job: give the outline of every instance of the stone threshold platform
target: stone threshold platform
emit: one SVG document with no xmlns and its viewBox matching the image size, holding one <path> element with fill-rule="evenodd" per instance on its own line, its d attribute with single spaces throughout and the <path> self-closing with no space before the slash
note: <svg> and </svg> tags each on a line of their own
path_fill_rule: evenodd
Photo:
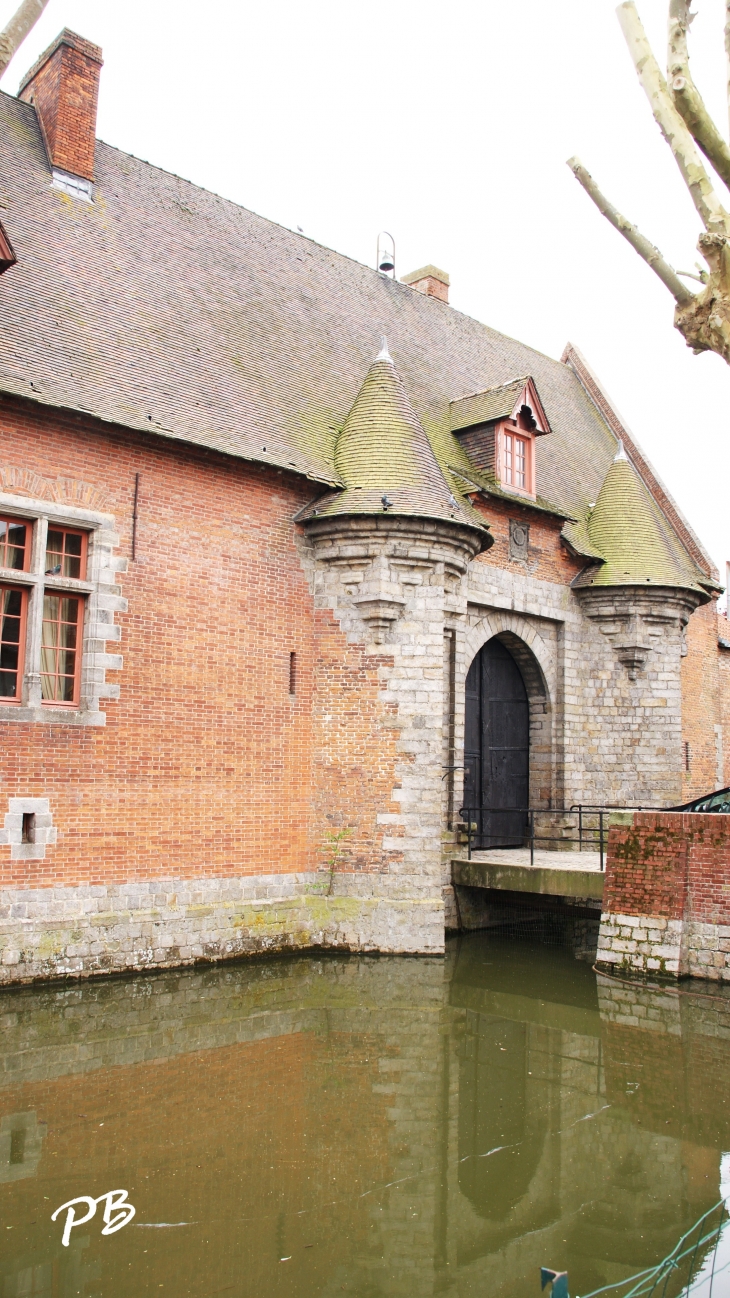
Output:
<svg viewBox="0 0 730 1298">
<path fill-rule="evenodd" d="M 452 880 L 458 886 L 537 894 L 602 900 L 605 876 L 600 869 L 600 853 L 592 852 L 534 850 L 534 864 L 530 863 L 530 848 L 499 848 L 472 852 L 471 861 L 464 856 L 452 858 Z"/>
</svg>

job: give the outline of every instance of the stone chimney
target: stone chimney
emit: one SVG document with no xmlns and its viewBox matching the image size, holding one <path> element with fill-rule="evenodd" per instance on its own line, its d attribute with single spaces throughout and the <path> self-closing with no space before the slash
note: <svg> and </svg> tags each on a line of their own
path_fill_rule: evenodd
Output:
<svg viewBox="0 0 730 1298">
<path fill-rule="evenodd" d="M 65 28 L 25 76 L 20 87 L 19 98 L 35 106 L 56 185 L 79 197 L 90 199 L 94 172 L 97 103 L 102 56 L 102 49 Z"/>
<path fill-rule="evenodd" d="M 428 265 L 403 277 L 401 281 L 415 290 L 429 296 L 435 297 L 441 301 L 448 303 L 448 295 L 450 280 L 448 274 L 432 265 Z"/>
</svg>

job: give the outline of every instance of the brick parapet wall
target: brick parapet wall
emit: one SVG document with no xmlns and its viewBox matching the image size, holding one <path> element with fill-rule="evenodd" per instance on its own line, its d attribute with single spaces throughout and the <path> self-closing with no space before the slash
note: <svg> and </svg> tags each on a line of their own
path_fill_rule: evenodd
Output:
<svg viewBox="0 0 730 1298">
<path fill-rule="evenodd" d="M 610 828 L 598 960 L 599 967 L 618 967 L 628 972 L 679 977 L 690 975 L 730 981 L 730 817 L 681 813 L 635 813 L 618 818 Z"/>
<path fill-rule="evenodd" d="M 619 914 L 634 914 L 676 920 L 684 916 L 687 898 L 687 867 L 688 839 L 684 822 L 695 818 L 676 813 L 636 813 L 626 819 L 631 823 L 611 825 L 609 832 L 603 910 Z M 715 817 L 701 817 L 705 820 Z"/>
</svg>

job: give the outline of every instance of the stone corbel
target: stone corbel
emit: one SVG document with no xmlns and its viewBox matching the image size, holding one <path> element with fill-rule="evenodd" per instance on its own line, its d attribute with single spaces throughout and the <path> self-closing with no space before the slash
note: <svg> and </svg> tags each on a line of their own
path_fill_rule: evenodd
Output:
<svg viewBox="0 0 730 1298">
<path fill-rule="evenodd" d="M 634 586 L 601 590 L 585 588 L 578 592 L 584 614 L 595 623 L 610 642 L 620 662 L 626 667 L 629 679 L 633 681 L 643 672 L 652 653 L 657 653 L 661 656 L 673 651 L 675 646 L 679 653 L 686 653 L 684 633 L 689 616 L 700 600 L 696 592 L 663 588 L 651 589 Z"/>
<path fill-rule="evenodd" d="M 644 641 L 641 618 L 635 613 L 623 614 L 617 611 L 605 612 L 593 611 L 589 606 L 586 610 L 590 618 L 597 623 L 601 631 L 611 643 L 619 660 L 626 668 L 629 679 L 634 681 L 643 669 L 652 647 Z"/>
<path fill-rule="evenodd" d="M 642 621 L 637 613 L 633 613 L 623 622 L 622 635 L 613 639 L 613 643 L 618 659 L 626 668 L 630 680 L 634 681 L 643 669 L 650 652 L 651 646 L 643 642 L 644 638 Z"/>
<path fill-rule="evenodd" d="M 650 650 L 649 646 L 634 643 L 630 644 L 615 644 L 615 648 L 618 659 L 626 666 L 629 678 L 633 681 L 643 669 Z"/>
<path fill-rule="evenodd" d="M 388 563 L 383 555 L 373 561 L 370 569 L 360 587 L 360 593 L 354 602 L 362 619 L 370 629 L 375 643 L 382 643 L 393 623 L 400 617 L 406 602 L 401 592 L 400 584 L 393 581 Z"/>
<path fill-rule="evenodd" d="M 383 643 L 390 626 L 400 617 L 405 601 L 401 599 L 368 598 L 355 601 L 362 619 L 370 627 L 374 643 Z"/>
</svg>

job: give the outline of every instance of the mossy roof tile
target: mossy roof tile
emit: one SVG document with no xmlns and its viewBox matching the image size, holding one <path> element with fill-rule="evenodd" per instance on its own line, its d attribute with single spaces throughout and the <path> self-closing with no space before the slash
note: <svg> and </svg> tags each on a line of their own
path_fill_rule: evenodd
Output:
<svg viewBox="0 0 730 1298">
<path fill-rule="evenodd" d="M 573 583 L 577 586 L 612 587 L 626 585 L 648 585 L 697 590 L 706 598 L 706 591 L 701 584 L 702 576 L 684 550 L 678 547 L 667 522 L 621 447 L 608 471 L 587 524 L 590 546 L 605 560 L 602 564 L 583 573 Z"/>
<path fill-rule="evenodd" d="M 396 367 L 385 347 L 370 367 L 336 442 L 335 468 L 346 489 L 317 502 L 310 512 L 322 516 L 383 513 L 427 517 L 461 523 L 487 533 L 484 521 L 459 491 L 455 491 L 449 486 L 429 440 L 417 417 Z"/>
</svg>

